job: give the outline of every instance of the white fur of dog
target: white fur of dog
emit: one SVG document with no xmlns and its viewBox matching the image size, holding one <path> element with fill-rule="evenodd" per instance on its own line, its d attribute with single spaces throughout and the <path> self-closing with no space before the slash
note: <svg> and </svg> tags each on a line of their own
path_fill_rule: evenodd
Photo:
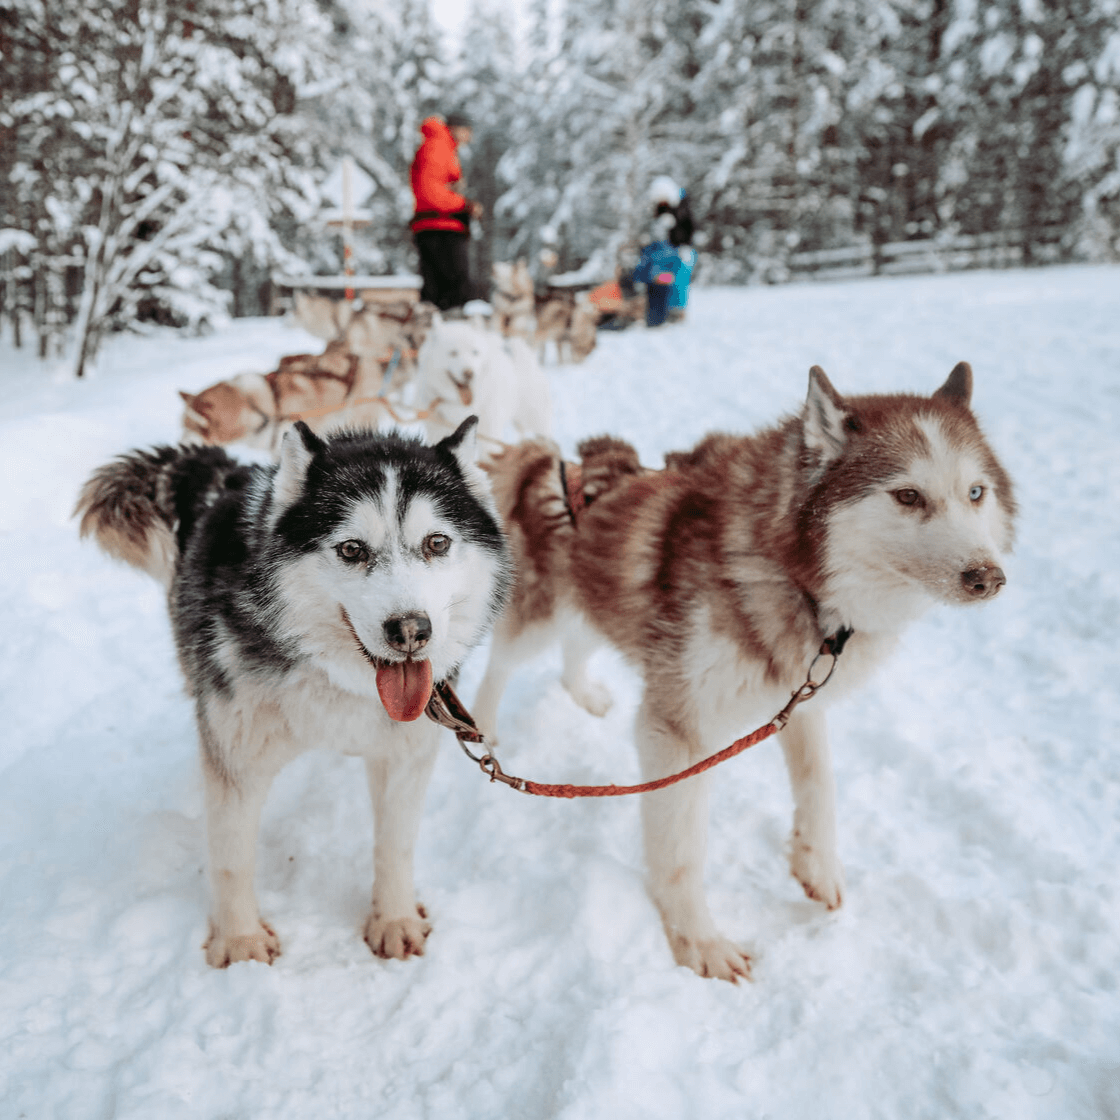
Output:
<svg viewBox="0 0 1120 1120">
<path fill-rule="evenodd" d="M 437 315 L 419 352 L 415 397 L 416 408 L 431 411 L 424 421 L 432 440 L 454 430 L 469 414 L 479 415 L 479 437 L 491 441 L 507 440 L 512 430 L 520 436 L 549 434 L 551 426 L 551 407 L 548 383 L 529 345 L 519 338 L 506 339 L 471 322 L 445 319 Z"/>
</svg>

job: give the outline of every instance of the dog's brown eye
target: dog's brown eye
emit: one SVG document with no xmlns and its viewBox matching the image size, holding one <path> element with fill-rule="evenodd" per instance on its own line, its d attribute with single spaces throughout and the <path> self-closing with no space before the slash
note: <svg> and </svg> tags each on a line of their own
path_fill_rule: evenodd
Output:
<svg viewBox="0 0 1120 1120">
<path fill-rule="evenodd" d="M 446 555 L 451 546 L 451 538 L 443 534 L 432 534 L 424 541 L 424 550 L 427 555 L 432 556 L 441 556 Z"/>
<path fill-rule="evenodd" d="M 354 564 L 362 562 L 368 559 L 368 552 L 366 548 L 359 540 L 348 540 L 341 543 L 335 548 L 340 559 L 349 564 Z"/>
<path fill-rule="evenodd" d="M 921 495 L 917 490 L 910 488 L 904 488 L 894 492 L 895 499 L 901 504 L 905 506 L 914 506 L 921 503 Z"/>
</svg>

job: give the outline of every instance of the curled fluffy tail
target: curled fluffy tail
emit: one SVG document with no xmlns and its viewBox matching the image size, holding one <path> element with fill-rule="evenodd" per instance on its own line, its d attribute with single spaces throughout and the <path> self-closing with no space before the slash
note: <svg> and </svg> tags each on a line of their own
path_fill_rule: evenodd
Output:
<svg viewBox="0 0 1120 1120">
<path fill-rule="evenodd" d="M 73 515 L 80 518 L 80 536 L 93 535 L 104 552 L 148 573 L 169 588 L 181 550 L 198 516 L 228 484 L 231 475 L 247 471 L 218 448 L 210 447 L 160 447 L 126 453 L 97 470 L 83 486 Z"/>
</svg>

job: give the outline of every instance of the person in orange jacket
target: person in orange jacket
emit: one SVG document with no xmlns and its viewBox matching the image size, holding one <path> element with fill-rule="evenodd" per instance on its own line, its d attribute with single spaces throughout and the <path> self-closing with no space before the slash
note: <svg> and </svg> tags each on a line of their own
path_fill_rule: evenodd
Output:
<svg viewBox="0 0 1120 1120">
<path fill-rule="evenodd" d="M 482 217 L 482 206 L 450 188 L 463 177 L 456 148 L 472 139 L 472 124 L 462 113 L 452 113 L 445 120 L 435 115 L 422 121 L 420 130 L 424 138 L 411 166 L 411 186 L 415 201 L 415 211 L 411 224 L 420 261 L 420 271 L 423 282 L 420 298 L 435 304 L 441 311 L 461 306 L 471 297 L 468 252 L 469 220 Z"/>
</svg>

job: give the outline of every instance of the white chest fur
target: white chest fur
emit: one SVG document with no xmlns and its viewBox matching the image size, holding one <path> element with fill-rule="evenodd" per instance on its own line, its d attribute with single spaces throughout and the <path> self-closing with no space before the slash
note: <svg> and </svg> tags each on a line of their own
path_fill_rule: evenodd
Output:
<svg viewBox="0 0 1120 1120">
<path fill-rule="evenodd" d="M 239 681 L 230 695 L 212 697 L 207 704 L 207 716 L 227 766 L 236 772 L 269 754 L 278 765 L 309 749 L 326 749 L 368 758 L 385 758 L 430 744 L 438 734 L 438 727 L 424 716 L 410 724 L 391 721 L 379 700 L 338 688 L 320 668 L 304 667 L 273 680 Z"/>
</svg>

